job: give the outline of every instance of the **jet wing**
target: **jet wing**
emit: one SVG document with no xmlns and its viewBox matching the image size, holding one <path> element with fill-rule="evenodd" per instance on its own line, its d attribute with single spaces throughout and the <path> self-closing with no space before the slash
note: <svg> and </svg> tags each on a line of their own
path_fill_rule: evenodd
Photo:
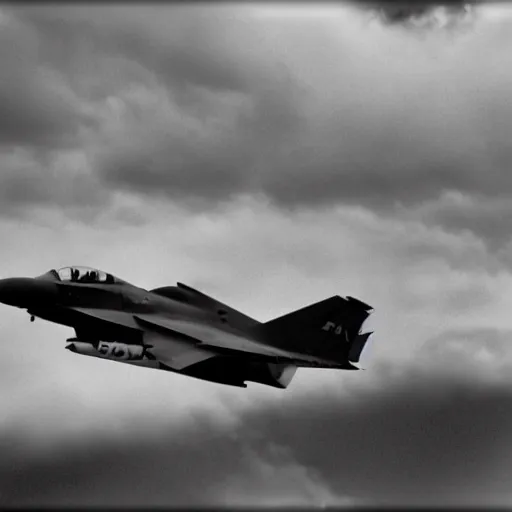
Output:
<svg viewBox="0 0 512 512">
<path fill-rule="evenodd" d="M 145 343 L 154 346 L 150 350 L 159 361 L 172 368 L 177 370 L 218 355 L 225 354 L 253 356 L 266 359 L 274 362 L 278 359 L 293 362 L 302 367 L 343 368 L 358 368 L 348 363 L 342 363 L 306 354 L 282 349 L 266 345 L 249 339 L 241 334 L 220 329 L 215 326 L 152 314 L 133 315 L 126 312 L 111 310 L 75 307 L 71 309 L 89 316 L 119 325 L 144 331 Z"/>
<path fill-rule="evenodd" d="M 66 309 L 72 310 L 94 318 L 119 325 L 125 327 L 140 330 L 140 326 L 135 320 L 131 313 L 116 310 L 76 307 L 67 307 Z"/>
<path fill-rule="evenodd" d="M 164 334 L 148 328 L 144 329 L 144 345 L 149 346 L 148 350 L 158 361 L 175 370 L 180 370 L 194 364 L 218 355 L 218 352 L 213 351 L 198 347 L 195 342 L 192 342 L 184 336 L 178 335 Z M 135 329 L 141 330 L 141 325 L 136 320 L 132 314 L 121 311 L 98 309 L 73 307 L 72 309 L 83 314 L 108 322 L 114 323 L 118 325 Z"/>
<path fill-rule="evenodd" d="M 144 339 L 145 345 L 148 345 L 148 350 L 158 361 L 175 370 L 181 370 L 192 365 L 219 355 L 217 352 L 201 348 L 189 342 L 178 339 L 174 336 L 164 334 L 150 330 L 145 332 Z"/>
<path fill-rule="evenodd" d="M 135 320 L 141 323 L 159 328 L 175 334 L 184 336 L 190 342 L 195 343 L 197 348 L 209 350 L 218 354 L 227 353 L 234 353 L 257 356 L 272 360 L 281 359 L 301 363 L 306 366 L 312 366 L 337 367 L 340 363 L 329 360 L 301 353 L 284 350 L 259 343 L 234 332 L 231 332 L 201 323 L 193 323 L 179 319 L 164 317 L 157 315 L 135 315 Z"/>
</svg>

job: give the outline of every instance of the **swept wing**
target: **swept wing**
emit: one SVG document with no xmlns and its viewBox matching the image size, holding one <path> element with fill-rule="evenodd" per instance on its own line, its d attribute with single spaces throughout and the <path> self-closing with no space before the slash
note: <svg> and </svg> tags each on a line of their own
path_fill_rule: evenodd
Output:
<svg viewBox="0 0 512 512">
<path fill-rule="evenodd" d="M 331 360 L 298 352 L 272 347 L 249 339 L 241 333 L 218 328 L 214 326 L 201 323 L 194 323 L 178 319 L 155 314 L 148 314 L 132 315 L 128 313 L 112 310 L 76 307 L 72 309 L 85 315 L 122 326 L 140 330 L 144 332 L 144 343 L 153 347 L 149 349 L 157 359 L 166 365 L 177 370 L 218 355 L 227 354 L 233 355 L 248 356 L 273 362 L 278 361 L 289 361 L 303 367 L 349 368 L 357 369 L 348 362 L 342 364 Z"/>
<path fill-rule="evenodd" d="M 301 366 L 357 368 L 349 364 L 340 364 L 331 360 L 266 345 L 247 338 L 241 333 L 226 330 L 205 324 L 188 322 L 183 320 L 155 315 L 135 315 L 134 318 L 141 323 L 162 329 L 170 333 L 184 335 L 199 348 L 211 350 L 219 354 L 226 353 L 251 356 L 272 361 L 278 360 L 294 362 Z"/>
</svg>

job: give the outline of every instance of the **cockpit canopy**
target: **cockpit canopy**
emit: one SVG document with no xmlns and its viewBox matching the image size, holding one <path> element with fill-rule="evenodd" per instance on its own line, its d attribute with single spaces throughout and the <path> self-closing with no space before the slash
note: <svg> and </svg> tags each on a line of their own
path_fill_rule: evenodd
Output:
<svg viewBox="0 0 512 512">
<path fill-rule="evenodd" d="M 55 271 L 58 276 L 60 281 L 68 282 L 89 283 L 101 283 L 112 284 L 121 281 L 110 274 L 97 269 L 81 266 L 72 266 L 70 267 L 65 267 Z"/>
</svg>

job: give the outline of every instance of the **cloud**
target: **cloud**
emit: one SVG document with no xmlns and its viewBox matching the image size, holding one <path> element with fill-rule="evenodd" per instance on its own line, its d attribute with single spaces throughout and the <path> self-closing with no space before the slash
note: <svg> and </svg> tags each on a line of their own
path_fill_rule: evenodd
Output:
<svg viewBox="0 0 512 512">
<path fill-rule="evenodd" d="M 409 3 L 398 0 L 381 0 L 379 1 L 352 1 L 354 5 L 375 11 L 383 22 L 396 25 L 401 25 L 411 28 L 426 28 L 431 29 L 440 27 L 453 29 L 456 24 L 467 19 L 471 12 L 471 7 L 476 4 L 485 2 L 459 0 L 417 1 L 413 3 Z"/>
<path fill-rule="evenodd" d="M 511 281 L 506 263 L 491 253 L 482 241 L 469 233 L 446 233 L 440 228 L 426 226 L 412 219 L 383 218 L 362 208 L 344 207 L 286 214 L 264 202 L 247 197 L 214 212 L 191 214 L 164 201 L 133 200 L 116 202 L 115 210 L 108 209 L 92 224 L 81 218 L 71 219 L 42 211 L 21 230 L 16 219 L 0 224 L 0 234 L 9 242 L 0 249 L 3 277 L 18 275 L 38 275 L 50 268 L 76 264 L 85 264 L 109 271 L 132 283 L 148 288 L 173 284 L 178 280 L 190 284 L 263 321 L 335 294 L 350 295 L 360 298 L 375 307 L 368 329 L 379 331 L 379 341 L 371 344 L 365 355 L 365 364 L 375 356 L 392 350 L 405 353 L 428 333 L 432 335 L 449 326 L 506 326 Z M 139 214 L 139 222 L 119 225 L 119 215 L 125 215 L 127 211 Z M 38 247 L 38 259 L 33 259 L 33 247 Z M 21 326 L 17 336 L 24 336 Z"/>
<path fill-rule="evenodd" d="M 160 421 L 149 437 L 143 430 L 126 427 L 123 434 L 97 437 L 83 436 L 79 446 L 63 443 L 46 450 L 42 447 L 27 449 L 20 431 L 4 436 L 4 455 L 0 464 L 3 504 L 124 505 L 257 505 L 262 503 L 321 504 L 359 503 L 366 504 L 451 505 L 470 504 L 492 505 L 509 503 L 510 432 L 512 427 L 510 379 L 510 359 L 506 354 L 510 331 L 481 330 L 449 332 L 428 342 L 403 365 L 383 361 L 370 371 L 358 373 L 357 379 L 340 375 L 335 384 L 287 398 L 285 392 L 277 398 L 235 409 L 235 423 L 220 424 L 214 415 L 200 414 L 179 424 Z M 280 491 L 273 501 L 273 488 Z"/>
<path fill-rule="evenodd" d="M 44 77 L 40 98 L 34 107 L 68 124 L 65 129 L 46 127 L 46 116 L 37 114 L 38 122 L 15 121 L 31 127 L 23 139 L 12 123 L 5 125 L 6 152 L 11 160 L 21 151 L 12 146 L 22 144 L 35 171 L 15 174 L 10 168 L 2 176 L 4 191 L 28 183 L 27 195 L 14 194 L 4 205 L 29 207 L 32 202 L 67 209 L 76 200 L 69 187 L 54 186 L 70 179 L 55 162 L 72 156 L 84 163 L 82 197 L 91 196 L 90 210 L 105 211 L 119 192 L 166 199 L 194 211 L 209 211 L 245 195 L 264 197 L 283 210 L 317 209 L 338 204 L 359 205 L 385 215 L 420 212 L 426 203 L 431 210 L 421 219 L 450 229 L 468 226 L 472 214 L 447 212 L 444 197 L 460 193 L 471 202 L 485 203 L 486 223 L 505 233 L 502 211 L 491 201 L 497 197 L 506 203 L 511 191 L 507 170 L 511 158 L 507 136 L 511 118 L 507 98 L 511 79 L 508 48 L 510 19 L 503 8 L 481 5 L 471 30 L 455 34 L 451 31 L 403 31 L 371 19 L 351 6 L 224 6 L 164 6 L 88 9 L 77 6 L 55 9 L 30 6 L 3 10 L 4 37 L 28 56 L 20 64 L 11 51 L 5 51 L 5 67 L 17 78 L 21 64 L 27 77 Z M 15 84 L 37 82 L 13 78 L 6 93 L 12 105 L 27 101 L 25 109 L 14 109 L 21 116 L 32 110 L 30 96 Z M 64 97 L 57 108 L 46 102 L 44 91 Z M 401 8 L 401 2 L 369 3 L 389 9 Z M 46 196 L 27 180 L 37 183 L 48 179 Z M 473 228 L 473 232 L 490 244 L 486 229 Z M 421 11 L 435 5 L 425 1 L 410 8 Z M 441 4 L 450 9 L 461 5 L 457 2 Z M 51 148 L 60 155 L 42 156 Z"/>
<path fill-rule="evenodd" d="M 65 77 L 54 68 L 46 66 L 38 53 L 38 46 L 41 42 L 41 36 L 28 25 L 3 8 L 0 14 L 0 44 L 2 48 L 0 55 L 0 64 L 3 76 L 0 86 L 0 146 L 3 148 L 11 146 L 27 146 L 41 148 L 65 148 L 76 144 L 81 127 L 93 127 L 94 119 L 68 85 Z"/>
<path fill-rule="evenodd" d="M 32 216 L 34 207 L 42 207 L 52 205 L 66 210 L 71 214 L 84 219 L 88 208 L 94 216 L 102 207 L 109 203 L 110 192 L 102 188 L 96 177 L 90 171 L 89 162 L 81 151 L 72 150 L 56 152 L 39 151 L 19 147 L 14 150 L 0 152 L 2 160 L 2 173 L 0 177 L 0 213 L 9 216 L 28 217 Z"/>
<path fill-rule="evenodd" d="M 161 505 L 398 504 L 509 504 L 510 428 L 509 300 L 511 285 L 508 250 L 509 149 L 510 19 L 483 5 L 465 30 L 421 30 L 413 24 L 383 23 L 350 6 L 236 6 L 228 4 L 205 9 L 182 7 L 13 7 L 2 11 L 5 69 L 20 78 L 4 85 L 20 119 L 4 122 L 1 149 L 0 195 L 2 276 L 40 274 L 49 268 L 81 263 L 99 267 L 147 288 L 184 281 L 264 321 L 335 293 L 355 295 L 376 307 L 368 326 L 376 332 L 363 357 L 364 372 L 301 371 L 285 393 L 251 384 L 247 390 L 231 390 L 179 376 L 78 357 L 63 350 L 61 342 L 72 334 L 66 327 L 29 322 L 23 311 L 2 312 L 1 381 L 1 501 L 6 504 Z M 41 104 L 22 79 L 41 87 Z M 20 64 L 11 48 L 25 57 Z"/>
<path fill-rule="evenodd" d="M 48 504 L 98 506 L 174 506 L 283 504 L 288 499 L 292 503 L 318 503 L 318 490 L 323 499 L 330 494 L 292 462 L 285 460 L 276 467 L 263 461 L 260 455 L 249 448 L 237 435 L 219 430 L 217 426 L 204 417 L 202 426 L 198 417 L 196 425 L 187 425 L 188 434 L 168 428 L 167 435 L 160 431 L 157 444 L 134 435 L 131 442 L 126 439 L 87 444 L 82 448 L 65 449 L 34 464 L 29 453 L 23 454 L 23 460 L 7 457 L 3 473 L 2 486 L 9 490 L 2 501 L 6 505 L 32 504 Z M 30 486 L 31 490 L 28 494 L 25 486 Z"/>
<path fill-rule="evenodd" d="M 510 200 L 505 197 L 494 197 L 476 193 L 470 194 L 453 191 L 442 194 L 437 199 L 423 202 L 416 207 L 399 211 L 399 215 L 407 216 L 407 218 L 413 218 L 423 223 L 440 226 L 446 231 L 457 233 L 465 232 L 473 234 L 484 240 L 492 252 L 505 261 L 507 260 L 507 247 L 511 239 L 511 213 Z"/>
<path fill-rule="evenodd" d="M 20 126 L 31 126 L 38 132 L 33 139 L 27 130 L 19 133 L 9 124 L 5 126 L 6 142 L 32 147 L 52 148 L 65 139 L 81 147 L 92 181 L 97 177 L 112 190 L 123 188 L 137 192 L 166 190 L 171 197 L 181 199 L 183 194 L 216 200 L 250 188 L 239 172 L 260 150 L 251 143 L 256 131 L 261 144 L 271 140 L 293 123 L 295 112 L 289 107 L 294 91 L 265 91 L 275 84 L 275 78 L 267 79 L 278 71 L 283 87 L 290 78 L 257 50 L 259 33 L 245 33 L 245 18 L 221 6 L 206 14 L 200 9 L 139 8 L 131 6 L 120 16 L 115 8 L 107 8 L 91 13 L 79 7 L 56 12 L 51 9 L 31 7 L 6 11 L 6 22 L 18 44 L 25 44 L 28 52 L 39 57 L 26 60 L 27 73 L 40 71 L 50 77 L 60 77 L 81 110 L 94 124 L 77 126 L 77 131 L 68 127 L 55 141 L 43 138 L 53 133 L 42 117 L 35 124 L 19 118 Z M 27 99 L 14 81 L 8 92 L 11 105 Z M 42 101 L 37 106 L 61 119 L 63 113 Z M 250 44 L 238 47 L 229 42 L 238 36 L 249 37 Z M 4 63 L 6 71 L 12 69 L 18 61 L 12 58 Z M 51 92 L 59 91 L 53 80 L 49 85 Z M 5 182 L 24 179 L 6 176 Z M 217 38 L 218 32 L 226 35 L 224 40 Z M 270 51 L 272 41 L 264 43 Z M 15 30 L 18 25 L 24 29 L 20 33 Z M 47 171 L 46 178 L 51 181 L 51 173 Z M 85 192 L 94 195 L 95 189 Z"/>
<path fill-rule="evenodd" d="M 508 354 L 510 277 L 475 235 L 445 232 L 410 219 L 383 218 L 363 208 L 348 207 L 288 213 L 250 197 L 216 211 L 191 215 L 171 204 L 138 198 L 131 206 L 149 221 L 144 226 L 112 224 L 107 211 L 96 226 L 45 214 L 21 229 L 14 220 L 0 222 L 1 239 L 10 241 L 0 248 L 3 276 L 40 274 L 47 269 L 77 262 L 97 266 L 146 288 L 185 281 L 263 321 L 334 293 L 355 295 L 375 306 L 371 329 L 376 332 L 363 358 L 363 370 L 353 377 L 340 372 L 302 370 L 284 393 L 254 385 L 240 393 L 182 377 L 85 358 L 64 352 L 62 342 L 73 333 L 68 328 L 40 322 L 31 325 L 25 312 L 4 307 L 2 314 L 1 392 L 3 455 L 1 500 L 7 504 L 159 505 L 226 504 L 268 504 L 409 503 L 431 503 L 429 495 L 444 503 L 460 503 L 464 498 L 483 503 L 490 488 L 498 505 L 508 499 L 496 467 L 507 466 L 508 419 L 500 411 L 508 408 Z M 463 477 L 464 464 L 471 476 Z M 485 445 L 481 438 L 492 433 Z"/>
<path fill-rule="evenodd" d="M 197 10 L 182 11 L 185 27 L 209 26 L 199 40 L 187 32 L 185 40 L 160 29 L 165 20 L 173 25 L 174 9 L 152 9 L 146 12 L 135 8 L 115 22 L 111 11 L 79 16 L 74 10 L 67 11 L 91 30 L 80 35 L 87 40 L 100 33 L 96 54 L 120 55 L 141 64 L 147 78 L 110 92 L 118 104 L 118 123 L 106 125 L 100 135 L 107 141 L 96 162 L 98 174 L 111 186 L 166 195 L 177 201 L 195 196 L 216 201 L 229 199 L 233 194 L 263 192 L 283 207 L 357 201 L 373 208 L 391 209 L 397 202 L 408 204 L 434 197 L 448 189 L 491 194 L 509 189 L 505 164 L 511 159 L 502 135 L 508 131 L 506 92 L 510 81 L 504 37 L 494 35 L 498 24 L 483 18 L 479 29 L 452 40 L 448 35 L 433 34 L 421 39 L 372 24 L 364 26 L 362 19 L 350 11 L 333 9 L 334 16 L 284 20 L 259 16 L 256 9 L 215 9 L 211 21 Z M 220 87 L 213 71 L 199 75 L 193 69 L 213 69 L 226 78 L 234 74 L 240 78 Z M 175 51 L 191 66 L 172 67 Z M 388 55 L 385 64 L 374 47 L 380 47 Z M 483 178 L 480 168 L 487 168 L 495 179 Z M 162 69 L 163 54 L 169 59 L 167 75 Z M 218 42 L 212 35 L 220 31 L 226 36 Z M 48 25 L 38 27 L 48 38 Z M 138 42 L 124 45 L 126 37 Z M 89 63 L 88 53 L 79 56 Z M 278 33 L 280 46 L 274 47 Z M 501 71 L 495 74 L 497 61 Z"/>
</svg>

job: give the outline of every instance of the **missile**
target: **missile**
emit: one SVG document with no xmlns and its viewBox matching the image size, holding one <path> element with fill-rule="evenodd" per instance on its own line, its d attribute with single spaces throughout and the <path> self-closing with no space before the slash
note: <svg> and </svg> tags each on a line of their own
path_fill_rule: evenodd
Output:
<svg viewBox="0 0 512 512">
<path fill-rule="evenodd" d="M 83 355 L 116 361 L 139 366 L 158 368 L 160 363 L 155 359 L 153 355 L 148 352 L 147 347 L 140 345 L 132 345 L 116 342 L 101 341 L 95 346 L 90 342 L 74 340 L 70 342 L 65 348 L 69 351 Z"/>
</svg>

